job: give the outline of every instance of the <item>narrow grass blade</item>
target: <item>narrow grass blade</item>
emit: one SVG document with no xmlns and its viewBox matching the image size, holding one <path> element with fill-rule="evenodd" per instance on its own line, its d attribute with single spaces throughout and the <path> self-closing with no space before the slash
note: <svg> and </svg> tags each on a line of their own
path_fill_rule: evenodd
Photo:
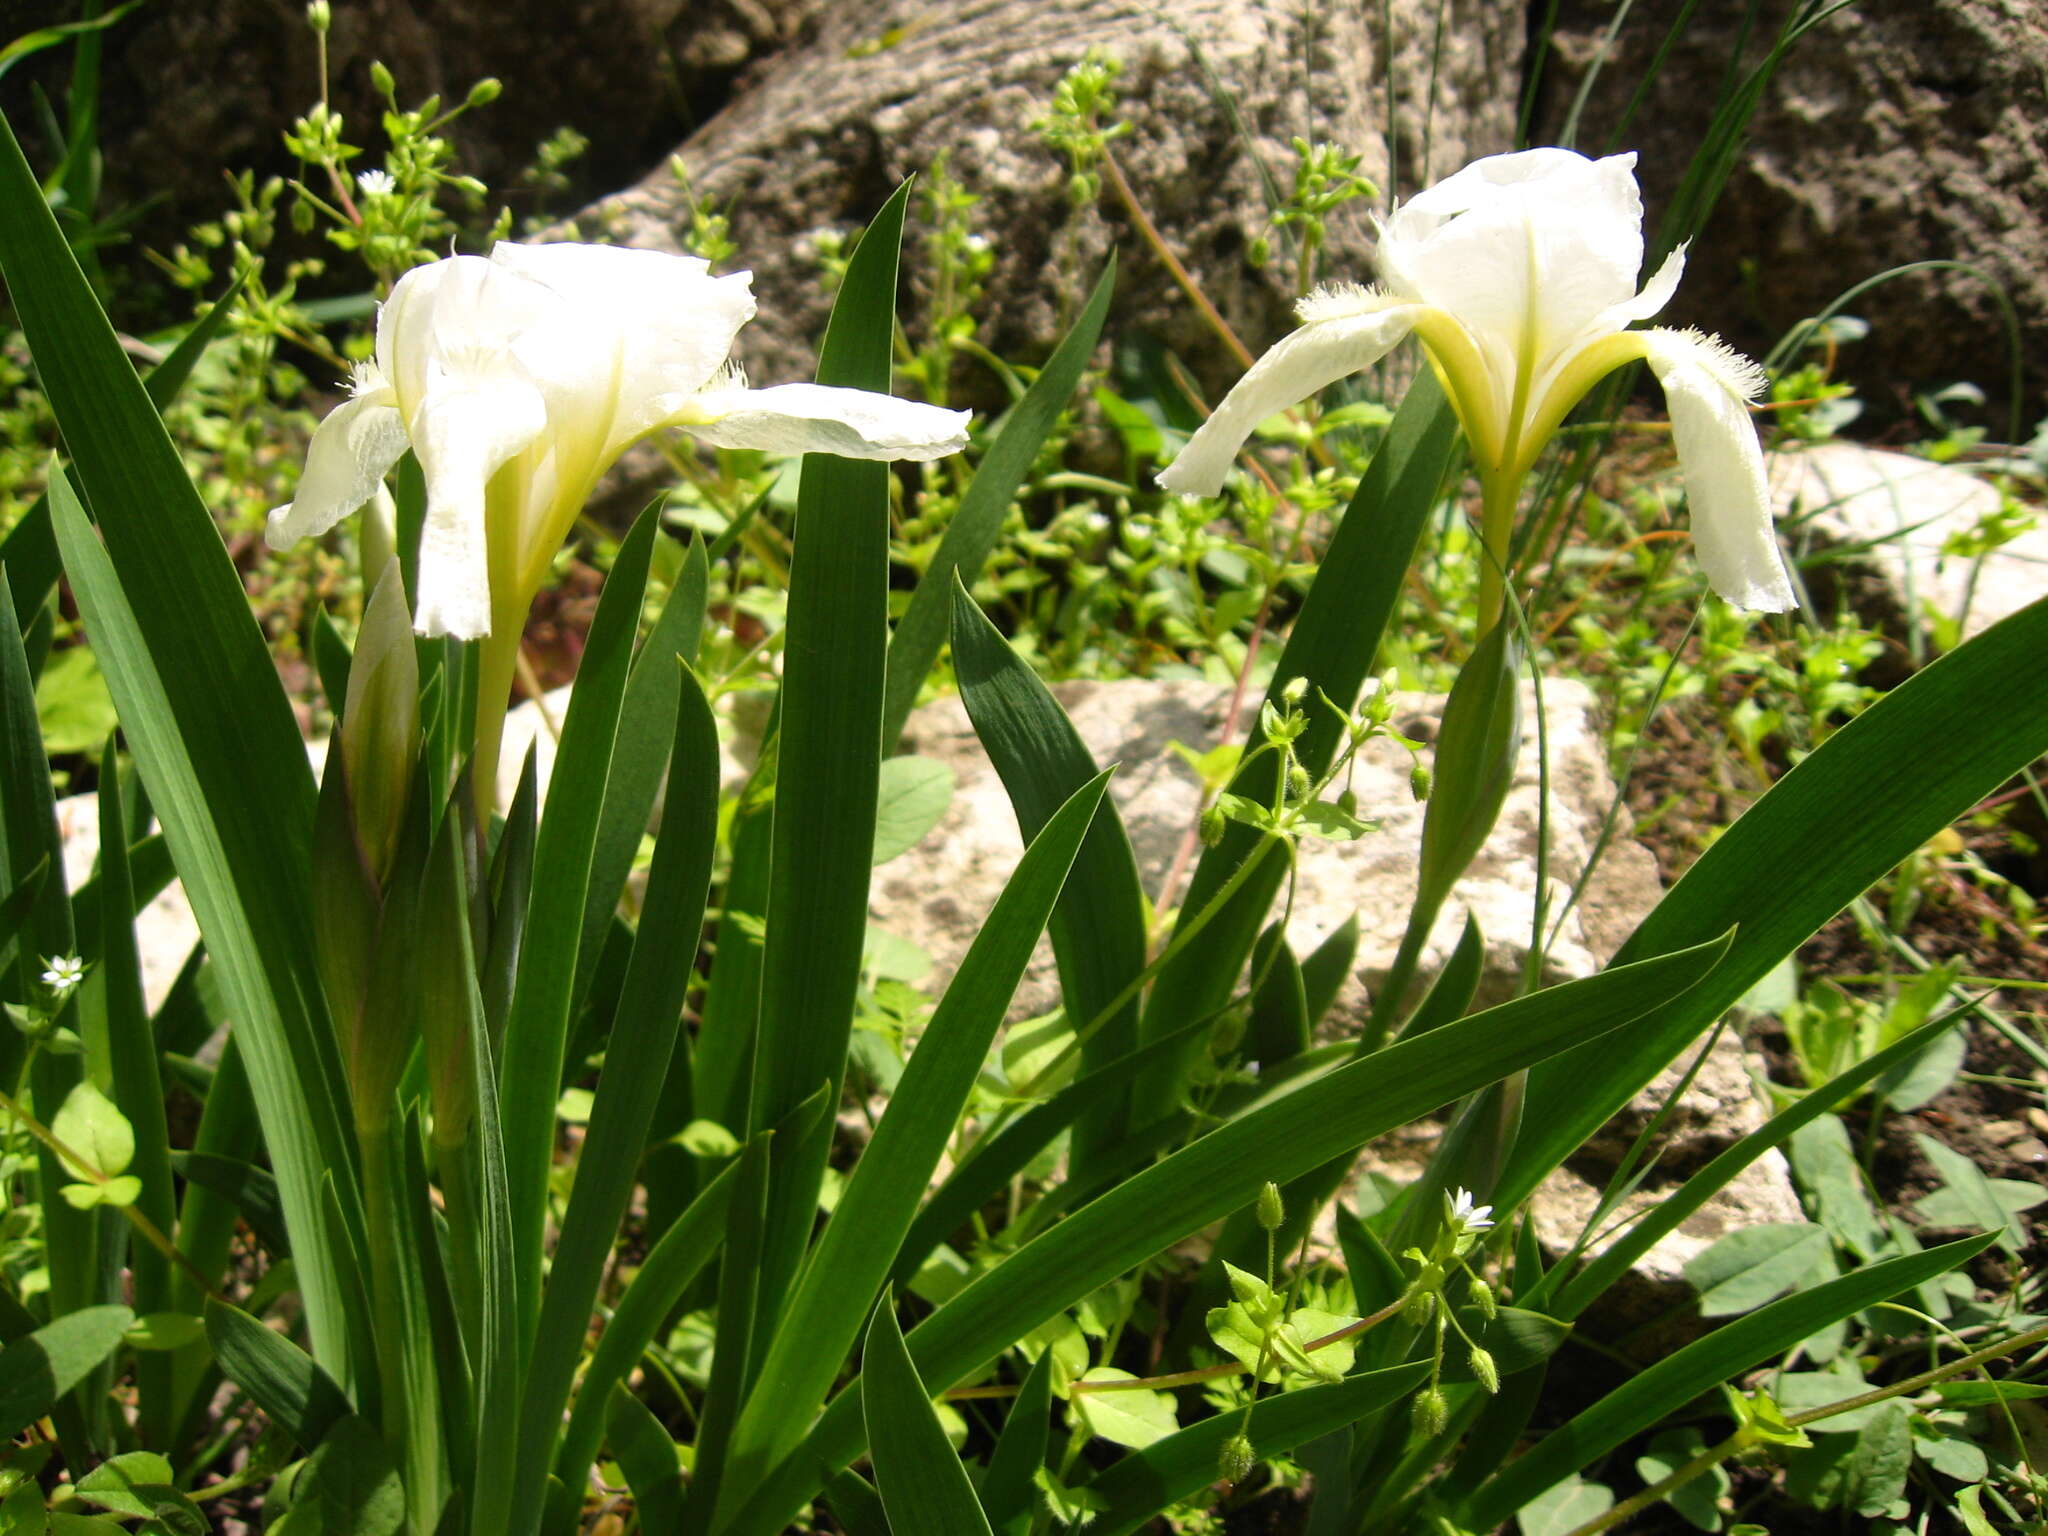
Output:
<svg viewBox="0 0 2048 1536">
<path fill-rule="evenodd" d="M 1434 377 L 1424 372 L 1412 385 L 1333 537 L 1269 684 L 1267 700 L 1275 703 L 1292 679 L 1301 678 L 1342 708 L 1352 707 L 1368 674 L 1430 511 L 1435 506 L 1458 439 L 1455 417 Z M 1201 941 L 1177 955 L 1154 982 L 1140 1036 L 1150 1040 L 1222 1005 L 1243 965 L 1285 870 L 1276 859 L 1249 879 L 1225 912 L 1212 920 Z M 1202 911 L 1259 844 L 1256 830 L 1233 822 L 1220 843 L 1204 852 L 1181 903 L 1182 921 Z M 1176 1061 L 1146 1076 L 1132 1109 L 1140 1124 L 1172 1110 L 1178 1099 L 1186 1062 Z M 1312 776 L 1333 760 L 1341 728 L 1328 711 L 1318 709 L 1295 749 Z M 1272 802 L 1277 758 L 1265 753 L 1241 770 L 1230 789 L 1264 804 Z"/>
<path fill-rule="evenodd" d="M 700 646 L 710 574 L 701 540 L 693 537 L 682 559 L 681 572 L 653 628 L 636 655 L 626 689 L 591 864 L 591 876 L 578 953 L 578 976 L 571 998 L 579 1002 L 586 996 L 605 932 L 618 909 L 620 895 L 647 830 L 675 736 L 678 700 L 690 687 L 677 660 L 694 668 Z M 711 776 L 716 779 L 717 761 L 714 755 Z"/>
<path fill-rule="evenodd" d="M 1726 951 L 1724 940 L 1624 967 L 1516 1000 L 1340 1068 L 1210 1133 L 1077 1212 L 952 1298 L 909 1336 L 922 1375 L 951 1385 L 1078 1298 L 1190 1233 L 1253 1201 L 1265 1181 L 1284 1182 L 1467 1093 L 1585 1040 L 1611 1033 L 1700 981 Z M 861 1438 L 846 1391 L 724 1531 L 767 1536 L 812 1494 L 820 1474 L 852 1458 Z"/>
<path fill-rule="evenodd" d="M 1023 397 L 1008 412 L 1002 427 L 986 453 L 896 626 L 888 647 L 882 741 L 885 751 L 898 740 L 923 684 L 936 661 L 951 620 L 952 590 L 956 578 L 970 588 L 999 540 L 1002 526 L 1019 488 L 1057 420 L 1077 388 L 1096 347 L 1115 286 L 1117 262 L 1113 251 L 1083 310 Z"/>
<path fill-rule="evenodd" d="M 878 1488 L 894 1536 L 993 1536 L 962 1462 L 953 1449 L 912 1362 L 889 1301 L 885 1297 L 869 1327 L 863 1352 L 862 1403 Z"/>
<path fill-rule="evenodd" d="M 580 940 L 590 886 L 593 855 L 641 610 L 658 511 L 645 510 L 617 554 L 591 629 L 572 696 L 534 853 L 533 882 L 500 1065 L 500 1096 L 507 1190 L 511 1205 L 517 1336 L 530 1342 L 539 1311 L 546 1198 Z"/>
<path fill-rule="evenodd" d="M 347 1397 L 315 1361 L 295 1344 L 244 1311 L 214 1298 L 207 1300 L 205 1313 L 208 1342 L 227 1379 L 249 1395 L 259 1408 L 303 1449 L 309 1451 L 320 1444 L 331 1427 L 350 1412 Z"/>
<path fill-rule="evenodd" d="M 1293 1391 L 1259 1401 L 1248 1414 L 1227 1410 L 1127 1456 L 1096 1477 L 1088 1487 L 1108 1502 L 1108 1508 L 1096 1514 L 1088 1527 L 1091 1536 L 1127 1536 L 1170 1504 L 1189 1497 L 1219 1478 L 1219 1461 L 1226 1442 L 1240 1432 L 1248 1436 L 1255 1455 L 1262 1458 L 1285 1454 L 1306 1442 L 1335 1431 L 1406 1397 L 1429 1377 L 1428 1362 L 1416 1362 Z"/>
<path fill-rule="evenodd" d="M 857 1337 L 961 1115 L 1037 942 L 1104 799 L 1109 776 L 1105 772 L 1079 788 L 1033 840 L 945 991 L 811 1255 L 774 1335 L 728 1455 L 729 1477 L 746 1489 L 801 1437 Z"/>
<path fill-rule="evenodd" d="M 829 1082 L 834 1101 L 843 1075 L 865 942 L 880 756 L 887 621 L 889 468 L 886 464 L 811 454 L 803 462 L 787 610 L 766 934 L 749 1128 L 773 1126 Z M 910 184 L 904 183 L 870 222 L 848 266 L 820 352 L 819 383 L 886 391 L 889 387 L 900 236 Z M 760 1290 L 763 1324 L 771 1324 L 794 1275 L 813 1220 L 829 1137 L 790 1161 L 770 1193 Z"/>
<path fill-rule="evenodd" d="M 676 1444 L 652 1412 L 621 1385 L 613 1386 L 607 1414 L 607 1437 L 632 1495 L 641 1530 L 649 1532 L 675 1531 L 683 1508 L 682 1467 Z"/>
<path fill-rule="evenodd" d="M 573 1190 L 550 1271 L 523 1395 L 518 1467 L 532 1497 L 552 1461 L 562 1413 L 586 1336 L 592 1305 L 631 1195 L 648 1131 L 680 1031 L 682 1005 L 694 968 L 715 851 L 719 789 L 717 726 L 700 687 L 676 659 L 656 657 L 655 662 L 680 678 L 679 707 L 672 706 L 673 743 L 662 827 L 654 852 L 640 925 L 618 1012 L 631 1025 L 614 1033 L 593 1102 Z"/>
<path fill-rule="evenodd" d="M 732 1164 L 713 1180 L 668 1230 L 640 1266 L 599 1337 L 582 1380 L 555 1458 L 554 1476 L 567 1486 L 582 1487 L 604 1434 L 604 1409 L 611 1389 L 632 1371 L 689 1285 L 718 1253 L 738 1165 Z"/>
<path fill-rule="evenodd" d="M 984 1511 L 999 1536 L 1027 1536 L 1039 1501 L 1034 1477 L 1044 1465 L 1049 1441 L 1053 1352 L 1043 1351 L 1012 1401 L 980 1487 L 980 1497 Z"/>
<path fill-rule="evenodd" d="M 1091 827 L 1049 927 L 1068 1018 L 1074 1029 L 1091 1031 L 1081 1041 L 1081 1070 L 1092 1070 L 1136 1047 L 1139 1009 L 1135 996 L 1106 1018 L 1105 1013 L 1146 965 L 1145 903 L 1136 863 L 1123 822 L 1112 804 Z M 1098 773 L 1092 756 L 1058 702 L 956 581 L 953 593 L 953 658 L 965 706 L 978 736 L 1003 782 L 1026 841 L 1035 837 L 1062 803 Z M 1113 1099 L 1103 1110 L 1074 1126 L 1072 1161 L 1076 1173 L 1088 1176 L 1132 1120 L 1126 1104 Z"/>
<path fill-rule="evenodd" d="M 736 1180 L 727 1222 L 724 1258 L 720 1270 L 711 1379 L 699 1410 L 690 1496 L 680 1534 L 690 1536 L 708 1530 L 724 1485 L 727 1452 L 754 1371 L 753 1342 L 759 1296 L 759 1256 L 765 1229 L 771 1179 L 771 1132 L 755 1133 L 738 1159 Z"/>
<path fill-rule="evenodd" d="M 1885 873 L 2011 775 L 2048 751 L 2048 674 L 2037 663 L 2048 650 L 2048 598 L 1991 627 L 1912 677 L 1829 738 L 1743 814 L 1661 900 L 1616 956 L 1623 962 L 1741 924 L 1728 961 L 1708 984 L 1645 1020 L 1621 1039 L 1575 1050 L 1531 1073 L 1522 1130 L 1496 1203 L 1511 1208 L 1780 960 Z"/>
<path fill-rule="evenodd" d="M 1563 1426 L 1549 1432 L 1480 1488 L 1466 1507 L 1460 1524 L 1468 1529 L 1493 1529 L 1533 1498 L 1578 1470 L 1589 1468 L 1631 1436 L 1675 1412 L 1702 1393 L 1787 1350 L 1835 1322 L 1951 1270 L 1983 1250 L 1993 1239 L 1982 1235 L 1865 1267 L 1810 1289 L 1793 1293 L 1707 1335 L 1635 1375 Z"/>
<path fill-rule="evenodd" d="M 128 1307 L 109 1305 L 84 1309 L 60 1318 L 8 1344 L 0 1353 L 0 1441 L 12 1440 L 99 1367 L 117 1347 L 136 1317 Z"/>
</svg>

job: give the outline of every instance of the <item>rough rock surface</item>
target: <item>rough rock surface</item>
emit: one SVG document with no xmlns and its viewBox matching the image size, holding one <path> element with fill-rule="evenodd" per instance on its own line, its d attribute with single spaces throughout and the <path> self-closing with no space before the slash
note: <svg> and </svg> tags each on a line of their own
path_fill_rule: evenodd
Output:
<svg viewBox="0 0 2048 1536">
<path fill-rule="evenodd" d="M 1941 552 L 1946 539 L 1969 532 L 2002 507 L 1998 489 L 1984 478 L 1927 460 L 1838 440 L 1779 455 L 1771 463 L 1772 491 L 1782 527 L 1817 550 L 1840 549 L 1843 563 L 1828 568 L 1847 575 L 1847 597 L 1871 620 L 1901 629 L 1907 617 L 1923 615 L 1928 604 L 1946 618 L 1961 615 L 1966 639 L 2037 599 L 2048 586 L 2048 527 L 2038 523 L 1978 561 Z"/>
<path fill-rule="evenodd" d="M 1694 246 L 1671 316 L 1716 330 L 1757 356 L 1794 323 L 1819 311 L 1849 286 L 1911 261 L 1948 260 L 1974 264 L 2009 293 L 2022 319 L 2029 375 L 2036 378 L 2048 351 L 2048 9 L 2030 0 L 1892 0 L 1843 8 L 1796 44 L 1759 106 L 1718 210 Z M 2007 351 L 1995 301 L 1982 279 L 1944 270 L 1916 273 L 1879 286 L 1850 305 L 1874 329 L 1842 355 L 1842 368 L 1886 409 L 1906 404 L 1905 386 L 1963 377 L 2001 395 L 2008 387 Z M 1619 145 L 1637 149 L 1653 226 L 1705 135 L 1750 6 L 1700 6 Z M 1669 7 L 1648 6 L 1628 15 L 1590 91 L 1577 142 L 1590 150 L 1606 145 L 1671 24 Z M 1558 132 L 1616 14 L 1606 0 L 1563 0 L 1537 124 L 1539 141 Z M 1795 5 L 1794 0 L 1766 0 L 1741 63 L 1753 67 Z"/>
<path fill-rule="evenodd" d="M 882 0 L 842 0 L 805 42 L 777 57 L 680 149 L 699 199 L 730 211 L 740 260 L 752 266 L 763 311 L 742 342 L 764 380 L 805 376 L 827 306 L 805 236 L 866 222 L 898 182 L 948 153 L 951 175 L 983 200 L 974 218 L 996 243 L 982 339 L 1004 357 L 1043 357 L 1061 330 L 1080 275 L 1096 272 L 1113 243 L 1124 263 L 1116 323 L 1122 333 L 1146 332 L 1175 349 L 1211 386 L 1233 378 L 1241 365 L 1224 351 L 1106 191 L 1098 207 L 1076 215 L 1066 199 L 1066 166 L 1032 131 L 1062 75 L 1093 47 L 1121 62 L 1120 112 L 1133 126 L 1113 147 L 1143 207 L 1250 349 L 1261 350 L 1291 325 L 1292 271 L 1251 266 L 1246 250 L 1267 229 L 1261 173 L 1291 181 L 1293 136 L 1333 139 L 1366 156 L 1363 171 L 1388 186 L 1386 83 L 1392 79 L 1398 187 L 1413 185 L 1426 159 L 1437 173 L 1510 144 L 1525 25 L 1517 7 L 1393 0 L 1390 57 L 1383 45 L 1381 0 L 1340 0 L 1308 7 L 1271 0 L 964 0 L 909 12 Z M 577 218 L 580 233 L 675 249 L 690 216 L 666 168 Z M 1362 201 L 1332 227 L 1332 265 L 1341 276 L 1369 276 Z"/>
<path fill-rule="evenodd" d="M 751 64 L 798 38 L 825 0 L 394 0 L 334 0 L 329 49 L 333 103 L 351 126 L 347 142 L 378 151 L 381 103 L 368 82 L 373 59 L 389 66 L 408 109 L 432 93 L 457 104 L 476 80 L 497 76 L 507 89 L 499 103 L 466 115 L 450 126 L 461 166 L 500 193 L 553 129 L 567 124 L 587 136 L 591 146 L 569 173 L 583 199 L 620 186 L 663 162 L 677 140 L 721 107 Z M 280 137 L 319 96 L 315 41 L 298 0 L 215 0 L 143 7 L 105 31 L 99 132 L 106 177 L 104 208 L 139 212 L 141 242 L 163 248 L 232 204 L 222 172 L 253 166 L 261 176 L 296 174 Z M 24 142 L 30 141 L 32 87 L 61 105 L 70 77 L 71 51 L 60 47 L 27 59 L 0 86 L 0 101 Z M 0 40 L 80 15 L 74 0 L 26 0 L 0 8 Z M 511 196 L 517 213 L 532 212 L 531 192 Z"/>
</svg>

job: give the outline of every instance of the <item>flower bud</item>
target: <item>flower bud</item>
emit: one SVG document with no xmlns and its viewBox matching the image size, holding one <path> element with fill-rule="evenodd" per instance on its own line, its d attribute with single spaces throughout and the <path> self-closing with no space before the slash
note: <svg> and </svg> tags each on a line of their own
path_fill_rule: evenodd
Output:
<svg viewBox="0 0 2048 1536">
<path fill-rule="evenodd" d="M 1412 1412 L 1414 1430 L 1423 1438 L 1433 1438 L 1442 1433 L 1448 1422 L 1448 1402 L 1440 1387 L 1433 1385 L 1419 1393 L 1414 1402 Z"/>
<path fill-rule="evenodd" d="M 1499 1375 L 1496 1363 L 1490 1353 L 1482 1347 L 1473 1345 L 1468 1356 L 1469 1364 L 1474 1376 L 1489 1394 L 1497 1394 L 1499 1390 Z"/>
<path fill-rule="evenodd" d="M 1288 770 L 1287 785 L 1288 798 L 1293 801 L 1299 801 L 1307 797 L 1312 786 L 1312 781 L 1307 771 L 1296 764 Z"/>
<path fill-rule="evenodd" d="M 1298 675 L 1290 679 L 1281 689 L 1281 698 L 1290 705 L 1300 704 L 1308 692 L 1309 684 L 1307 677 Z"/>
<path fill-rule="evenodd" d="M 1489 1324 L 1498 1317 L 1498 1304 L 1491 1286 L 1482 1278 L 1475 1276 L 1470 1281 L 1469 1294 L 1474 1305 Z"/>
<path fill-rule="evenodd" d="M 1212 804 L 1202 812 L 1199 824 L 1200 839 L 1205 846 L 1214 847 L 1222 841 L 1227 827 L 1227 819 L 1220 807 Z"/>
<path fill-rule="evenodd" d="M 1339 793 L 1336 803 L 1340 811 L 1349 816 L 1355 816 L 1357 812 L 1358 798 L 1355 790 L 1347 788 Z"/>
<path fill-rule="evenodd" d="M 1256 269 L 1263 269 L 1271 261 L 1271 245 L 1267 236 L 1261 235 L 1251 241 L 1247 249 L 1247 262 Z"/>
<path fill-rule="evenodd" d="M 1433 772 L 1428 766 L 1418 762 L 1412 769 L 1410 779 L 1411 794 L 1416 802 L 1424 802 L 1429 799 L 1433 785 Z"/>
<path fill-rule="evenodd" d="M 369 74 L 373 88 L 378 94 L 387 98 L 391 97 L 395 91 L 395 81 L 389 69 L 380 61 L 373 60 L 369 67 Z"/>
<path fill-rule="evenodd" d="M 503 87 L 501 81 L 494 77 L 487 77 L 475 83 L 471 88 L 466 99 L 466 106 L 475 107 L 486 105 L 496 100 L 502 93 Z"/>
<path fill-rule="evenodd" d="M 1402 1322 L 1411 1329 L 1425 1326 L 1432 1316 L 1435 1304 L 1434 1294 L 1426 1290 L 1412 1290 L 1404 1300 L 1400 1314 Z"/>
<path fill-rule="evenodd" d="M 1257 1198 L 1256 1217 L 1259 1227 L 1270 1233 L 1278 1230 L 1284 1221 L 1284 1206 L 1279 1185 L 1268 1180 L 1262 1187 Z"/>
<path fill-rule="evenodd" d="M 328 0 L 311 0 L 306 9 L 306 17 L 309 27 L 318 34 L 326 35 L 331 25 L 331 8 Z"/>
<path fill-rule="evenodd" d="M 1256 1455 L 1248 1437 L 1241 1432 L 1224 1443 L 1220 1453 L 1218 1463 L 1218 1476 L 1223 1481 L 1234 1485 L 1248 1476 L 1256 1463 Z"/>
</svg>

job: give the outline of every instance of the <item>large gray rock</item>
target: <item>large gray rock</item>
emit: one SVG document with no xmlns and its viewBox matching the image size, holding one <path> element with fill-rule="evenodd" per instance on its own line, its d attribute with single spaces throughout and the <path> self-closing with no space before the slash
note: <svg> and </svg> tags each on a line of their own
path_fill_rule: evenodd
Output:
<svg viewBox="0 0 2048 1536">
<path fill-rule="evenodd" d="M 2048 527 L 2037 522 L 1980 559 L 1943 552 L 1948 539 L 1971 535 L 2005 503 L 1997 487 L 1982 477 L 1921 458 L 1836 440 L 1775 456 L 1770 467 L 1774 502 L 1781 522 L 1796 540 L 1839 556 L 1827 567 L 1846 597 L 1871 621 L 1902 629 L 1909 619 L 1924 622 L 1928 609 L 1948 620 L 1960 619 L 1964 639 L 2035 601 L 2048 587 Z"/>
<path fill-rule="evenodd" d="M 1984 275 L 1928 270 L 1885 282 L 1850 305 L 1874 327 L 1868 338 L 1843 351 L 1842 366 L 1884 410 L 1906 405 L 1906 386 L 1958 378 L 1974 380 L 1996 396 L 2008 394 L 2008 363 L 1999 309 L 1985 279 L 2002 286 L 2021 315 L 2030 376 L 2037 378 L 2048 352 L 2048 9 L 2030 0 L 1881 0 L 1840 9 L 1795 45 L 1761 101 L 1731 172 L 1722 204 L 1693 247 L 1671 316 L 1715 330 L 1755 355 L 1852 285 L 1906 263 L 1936 260 L 1970 263 Z M 1758 64 L 1798 0 L 1765 0 L 1764 5 L 1700 5 L 1617 146 L 1637 149 L 1653 226 L 1703 142 L 1723 81 Z M 1609 0 L 1566 0 L 1558 9 L 1557 48 L 1545 62 L 1538 139 L 1558 134 L 1612 24 L 1621 28 L 1586 100 L 1577 142 L 1588 150 L 1608 143 L 1671 26 L 1673 7 L 1639 6 L 1621 20 Z M 1744 50 L 1737 44 L 1753 13 L 1757 23 Z"/>
<path fill-rule="evenodd" d="M 1067 201 L 1065 165 L 1032 131 L 1064 73 L 1094 48 L 1121 62 L 1120 111 L 1132 130 L 1113 145 L 1144 209 L 1253 352 L 1291 326 L 1292 270 L 1253 268 L 1246 252 L 1267 227 L 1262 173 L 1290 182 L 1293 136 L 1334 140 L 1365 156 L 1364 171 L 1385 187 L 1390 179 L 1385 134 L 1391 116 L 1401 187 L 1511 144 L 1524 22 L 1516 7 L 1464 7 L 1440 32 L 1435 0 L 1340 0 L 1308 7 L 1284 0 L 970 0 L 906 10 L 889 0 L 841 0 L 806 42 L 779 55 L 680 148 L 697 199 L 730 212 L 739 261 L 754 269 L 762 312 L 741 343 L 764 381 L 806 376 L 827 307 L 808 237 L 866 222 L 898 182 L 948 154 L 951 174 L 982 200 L 974 219 L 995 245 L 981 340 L 1008 359 L 1044 357 L 1112 244 L 1124 261 L 1116 325 L 1164 340 L 1214 386 L 1233 378 L 1241 365 L 1225 351 L 1106 190 L 1099 206 L 1076 214 Z M 674 250 L 689 227 L 688 205 L 666 168 L 578 216 L 579 234 Z M 1369 277 L 1364 202 L 1341 211 L 1329 257 L 1338 276 Z"/>
</svg>

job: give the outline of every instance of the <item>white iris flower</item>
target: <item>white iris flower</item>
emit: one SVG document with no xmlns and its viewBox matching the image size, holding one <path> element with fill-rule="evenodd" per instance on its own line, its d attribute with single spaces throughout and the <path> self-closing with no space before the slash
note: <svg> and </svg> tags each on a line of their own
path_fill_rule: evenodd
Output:
<svg viewBox="0 0 2048 1536">
<path fill-rule="evenodd" d="M 408 446 L 418 457 L 427 492 L 414 623 L 420 634 L 477 638 L 499 630 L 515 636 L 551 562 L 600 476 L 632 441 L 672 425 L 720 446 L 874 459 L 931 460 L 957 451 L 965 444 L 968 415 L 859 390 L 795 384 L 753 391 L 727 362 L 736 333 L 755 313 L 748 272 L 712 277 L 705 262 L 671 254 L 569 243 L 532 247 L 500 242 L 489 258 L 457 256 L 410 271 L 378 312 L 375 360 L 356 369 L 351 398 L 326 417 L 312 440 L 296 500 L 271 512 L 265 536 L 274 548 L 320 533 L 370 500 Z"/>
<path fill-rule="evenodd" d="M 1645 361 L 1664 388 L 1701 563 L 1715 591 L 1740 608 L 1781 612 L 1795 603 L 1772 527 L 1761 449 L 1746 408 L 1766 385 L 1761 370 L 1709 335 L 1670 329 L 1629 330 L 1667 305 L 1683 269 L 1683 250 L 1675 251 L 1638 292 L 1643 255 L 1642 208 L 1630 153 L 1597 160 L 1548 147 L 1480 159 L 1402 205 L 1380 225 L 1378 286 L 1326 286 L 1299 305 L 1302 326 L 1257 360 L 1159 479 L 1167 490 L 1207 496 L 1219 490 L 1239 448 L 1261 421 L 1378 360 L 1412 332 L 1421 340 L 1457 411 L 1483 481 L 1489 550 L 1504 559 L 1516 492 L 1546 441 L 1599 378 L 1631 360 Z"/>
</svg>

